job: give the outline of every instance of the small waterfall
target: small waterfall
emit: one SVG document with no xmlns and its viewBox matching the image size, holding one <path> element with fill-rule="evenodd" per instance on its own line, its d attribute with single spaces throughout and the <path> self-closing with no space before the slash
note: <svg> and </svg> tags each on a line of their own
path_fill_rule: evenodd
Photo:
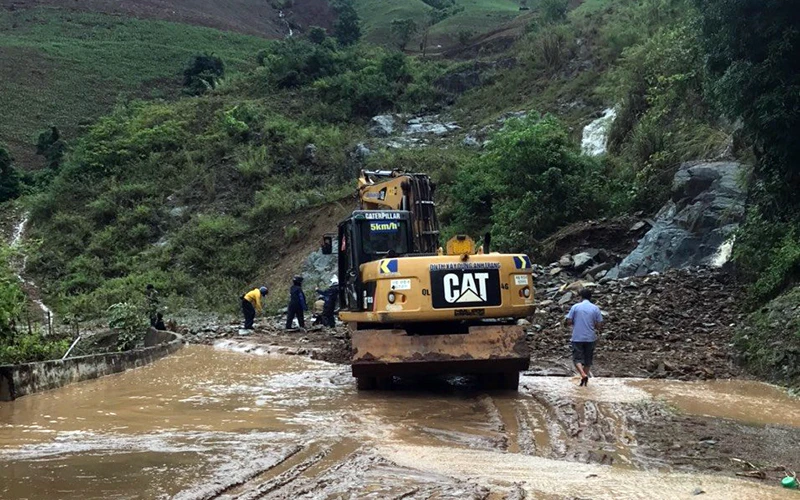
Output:
<svg viewBox="0 0 800 500">
<path fill-rule="evenodd" d="M 715 254 L 711 260 L 711 266 L 719 268 L 723 266 L 730 261 L 735 240 L 735 235 L 734 235 L 722 243 Z"/>
<path fill-rule="evenodd" d="M 285 18 L 284 12 L 281 9 L 279 12 L 279 18 L 285 23 L 288 30 L 288 34 L 287 37 L 289 38 L 293 37 L 293 30 L 290 25 L 290 24 Z"/>
<path fill-rule="evenodd" d="M 590 123 L 583 129 L 582 141 L 581 145 L 583 154 L 590 156 L 597 156 L 605 154 L 607 145 L 608 135 L 611 125 L 616 117 L 616 112 L 615 108 L 609 108 L 603 111 L 603 115 Z"/>
<path fill-rule="evenodd" d="M 15 249 L 19 249 L 30 217 L 30 213 L 25 213 L 20 221 L 15 228 L 10 246 Z M 24 278 L 23 274 L 27 265 L 27 255 L 23 255 L 22 260 L 17 267 L 17 277 L 20 283 L 28 286 L 32 288 L 36 288 L 35 284 L 31 281 Z M 41 300 L 31 298 L 32 302 L 42 311 L 51 331 L 52 329 L 54 316 L 51 309 L 44 304 Z"/>
</svg>

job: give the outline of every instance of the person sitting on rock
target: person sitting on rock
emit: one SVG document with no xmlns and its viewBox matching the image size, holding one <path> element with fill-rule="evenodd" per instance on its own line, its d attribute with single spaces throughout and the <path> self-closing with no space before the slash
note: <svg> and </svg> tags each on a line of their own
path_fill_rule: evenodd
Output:
<svg viewBox="0 0 800 500">
<path fill-rule="evenodd" d="M 588 385 L 590 369 L 592 364 L 595 344 L 597 337 L 596 332 L 600 330 L 603 319 L 600 309 L 591 302 L 592 294 L 590 289 L 582 288 L 579 293 L 583 300 L 572 306 L 565 319 L 568 326 L 572 326 L 572 334 L 571 338 L 573 361 L 581 377 L 580 387 Z"/>
<path fill-rule="evenodd" d="M 161 331 L 165 331 L 167 328 L 164 322 L 163 317 L 163 313 L 159 312 L 157 313 L 156 314 L 156 321 L 154 327 L 157 330 Z"/>
<path fill-rule="evenodd" d="M 244 317 L 244 329 L 250 330 L 254 329 L 254 319 L 257 313 L 258 312 L 262 312 L 262 305 L 261 298 L 268 294 L 268 289 L 265 285 L 254 289 L 241 297 L 242 310 Z"/>
</svg>

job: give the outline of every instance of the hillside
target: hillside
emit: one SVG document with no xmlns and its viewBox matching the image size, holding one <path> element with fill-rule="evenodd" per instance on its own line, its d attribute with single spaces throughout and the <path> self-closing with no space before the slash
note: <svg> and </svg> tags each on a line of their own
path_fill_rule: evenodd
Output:
<svg viewBox="0 0 800 500">
<path fill-rule="evenodd" d="M 334 16 L 326 0 L 296 0 L 292 2 L 283 2 L 263 0 L 232 0 L 221 2 L 210 0 L 129 0 L 122 2 L 112 2 L 105 0 L 83 0 L 76 2 L 66 2 L 59 0 L 0 0 L 0 10 L 23 10 L 35 7 L 45 6 L 65 8 L 72 12 L 80 12 L 113 15 L 119 17 L 131 17 L 141 19 L 160 20 L 207 27 L 270 38 L 280 38 L 289 33 L 284 18 L 301 28 L 313 26 L 331 27 Z M 280 17 L 280 11 L 284 11 L 285 18 Z"/>
<path fill-rule="evenodd" d="M 123 295 L 137 301 L 145 283 L 155 283 L 173 310 L 233 311 L 236 297 L 248 285 L 284 279 L 302 259 L 326 225 L 346 211 L 359 168 L 424 170 L 434 177 L 444 234 L 491 232 L 496 248 L 541 257 L 547 237 L 574 223 L 625 216 L 652 218 L 672 199 L 673 178 L 686 161 L 720 158 L 752 167 L 751 204 L 733 250 L 738 269 L 752 285 L 745 297 L 749 308 L 766 302 L 791 287 L 798 277 L 800 227 L 792 209 L 792 171 L 784 161 L 795 153 L 781 138 L 764 132 L 779 125 L 792 131 L 793 108 L 790 104 L 762 117 L 747 107 L 747 99 L 731 104 L 725 100 L 750 80 L 736 74 L 723 78 L 708 57 L 719 26 L 708 20 L 729 10 L 702 11 L 693 0 L 548 1 L 521 15 L 502 2 L 464 2 L 440 22 L 460 32 L 485 23 L 487 10 L 510 14 L 496 25 L 501 34 L 513 27 L 513 45 L 460 51 L 457 59 L 419 57 L 392 48 L 385 31 L 378 45 L 368 42 L 400 16 L 418 15 L 430 5 L 403 1 L 382 12 L 378 3 L 356 0 L 366 40 L 351 44 L 321 34 L 274 41 L 158 21 L 114 18 L 46 9 L 9 12 L 26 27 L 3 31 L 7 47 L 31 47 L 77 65 L 88 80 L 115 82 L 112 74 L 89 66 L 103 57 L 92 51 L 109 31 L 122 39 L 133 30 L 155 30 L 152 44 L 177 30 L 197 35 L 197 45 L 210 45 L 237 74 L 199 96 L 124 102 L 83 129 L 51 182 L 29 187 L 33 194 L 21 200 L 31 212 L 30 238 L 39 241 L 28 262 L 47 299 L 61 313 L 97 318 Z M 159 66 L 141 54 L 154 45 L 125 44 L 110 66 L 126 69 L 128 89 L 139 88 L 180 66 L 177 60 L 201 49 L 177 50 Z M 603 155 L 581 154 L 581 130 L 608 109 L 616 113 Z M 794 78 L 787 68 L 768 66 L 762 78 L 775 88 Z M 20 103 L 36 102 L 36 88 L 17 81 Z M 140 75 L 126 60 L 151 64 Z M 63 93 L 77 83 L 58 78 Z M 40 102 L 44 108 L 59 98 L 52 94 Z M 392 122 L 392 130 L 373 130 L 382 122 Z M 770 98 L 787 100 L 796 94 L 791 91 Z M 284 297 L 272 296 L 271 307 L 278 308 Z M 733 117 L 748 116 L 746 127 Z M 782 152 L 763 159 L 764 151 Z"/>
<path fill-rule="evenodd" d="M 83 126 L 108 112 L 118 100 L 137 98 L 174 98 L 180 94 L 182 71 L 192 56 L 208 52 L 224 57 L 229 75 L 255 66 L 255 55 L 265 42 L 261 38 L 208 28 L 161 21 L 139 19 L 108 14 L 76 12 L 51 8 L 0 10 L 0 104 L 4 117 L 0 124 L 0 141 L 9 145 L 19 165 L 25 168 L 37 168 L 43 160 L 34 157 L 36 133 L 52 125 L 58 126 L 68 139 L 75 137 Z"/>
<path fill-rule="evenodd" d="M 408 19 L 413 20 L 417 27 L 417 31 L 406 45 L 406 49 L 412 52 L 419 52 L 422 44 L 426 26 L 430 25 L 427 34 L 428 53 L 439 53 L 445 50 L 469 44 L 471 40 L 502 28 L 521 15 L 527 17 L 527 11 L 520 11 L 520 0 L 461 0 L 452 2 L 452 6 L 438 10 L 432 7 L 438 2 L 425 2 L 421 0 L 398 0 L 388 4 L 380 0 L 356 0 L 356 7 L 361 17 L 366 34 L 366 39 L 373 43 L 394 44 L 391 25 L 393 21 Z M 437 4 L 448 5 L 446 0 Z M 462 42 L 460 35 L 464 37 Z"/>
</svg>

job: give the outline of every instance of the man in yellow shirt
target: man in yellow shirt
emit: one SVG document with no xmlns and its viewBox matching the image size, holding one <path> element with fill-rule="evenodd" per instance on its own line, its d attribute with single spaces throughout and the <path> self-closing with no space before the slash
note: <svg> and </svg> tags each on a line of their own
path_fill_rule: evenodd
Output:
<svg viewBox="0 0 800 500">
<path fill-rule="evenodd" d="M 262 306 L 261 297 L 268 295 L 268 289 L 265 285 L 254 289 L 241 297 L 242 303 L 242 309 L 244 316 L 244 329 L 253 330 L 253 324 L 257 311 L 262 313 Z"/>
</svg>

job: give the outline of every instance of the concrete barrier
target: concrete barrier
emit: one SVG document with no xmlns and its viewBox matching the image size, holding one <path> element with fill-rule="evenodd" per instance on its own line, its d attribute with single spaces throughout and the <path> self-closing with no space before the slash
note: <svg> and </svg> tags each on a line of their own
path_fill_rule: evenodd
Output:
<svg viewBox="0 0 800 500">
<path fill-rule="evenodd" d="M 145 347 L 128 351 L 75 357 L 62 360 L 55 360 L 17 365 L 8 365 L 0 366 L 0 401 L 10 401 L 25 395 L 60 387 L 72 383 L 92 379 L 146 365 L 178 350 L 183 346 L 183 338 L 175 333 L 150 329 L 145 337 Z"/>
</svg>

